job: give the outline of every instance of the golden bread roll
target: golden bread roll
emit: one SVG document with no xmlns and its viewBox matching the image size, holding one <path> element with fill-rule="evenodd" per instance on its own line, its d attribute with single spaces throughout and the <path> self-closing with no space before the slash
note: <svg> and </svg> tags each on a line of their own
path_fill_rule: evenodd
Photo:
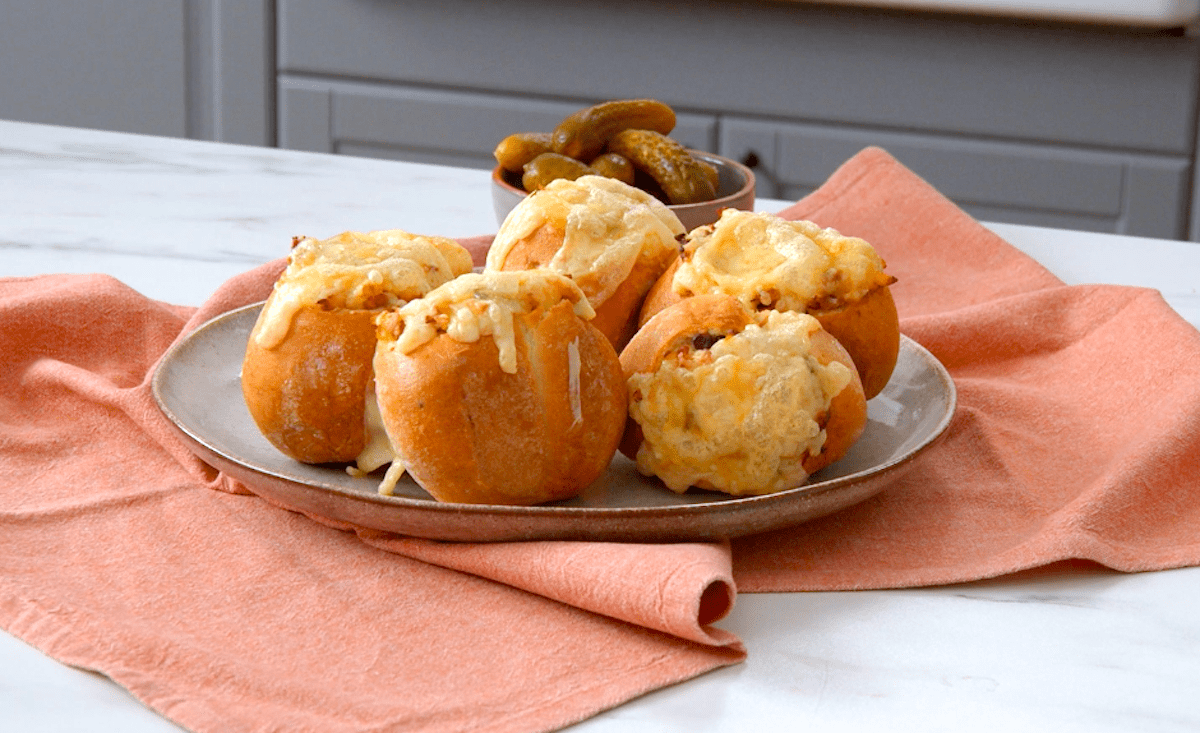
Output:
<svg viewBox="0 0 1200 733">
<path fill-rule="evenodd" d="M 625 423 L 625 383 L 616 352 L 603 334 L 588 322 L 594 312 L 581 290 L 568 278 L 547 270 L 466 274 L 402 308 L 380 315 L 374 365 L 378 402 L 384 426 L 397 456 L 379 491 L 389 494 L 404 469 L 433 497 L 446 503 L 530 505 L 569 498 L 578 494 L 606 469 L 617 449 Z"/>
<path fill-rule="evenodd" d="M 855 366 L 843 347 L 811 315 L 781 311 L 751 311 L 733 296 L 714 294 L 689 297 L 659 312 L 642 327 L 619 357 L 627 380 L 630 419 L 620 448 L 644 474 L 657 476 L 671 491 L 682 492 L 693 486 L 741 496 L 771 493 L 803 485 L 811 474 L 844 456 L 865 430 L 867 415 L 866 401 Z"/>
<path fill-rule="evenodd" d="M 643 298 L 678 253 L 678 240 L 686 233 L 677 216 L 653 196 L 615 179 L 591 175 L 572 180 L 560 179 L 529 195 L 511 211 L 501 226 L 488 253 L 486 270 L 507 271 L 546 268 L 570 277 L 581 288 L 597 314 L 592 324 L 607 336 L 618 351 L 632 337 Z"/>
<path fill-rule="evenodd" d="M 772 214 L 726 210 L 715 224 L 697 228 L 689 234 L 680 254 L 646 296 L 638 322 L 642 325 L 663 308 L 689 296 L 710 293 L 732 294 L 753 310 L 770 309 L 801 312 L 814 316 L 845 348 L 856 365 L 868 400 L 884 389 L 898 359 L 900 339 L 898 316 L 890 287 L 896 279 L 884 272 L 885 263 L 868 242 L 807 221 L 788 221 Z"/>
<path fill-rule="evenodd" d="M 472 269 L 470 253 L 451 239 L 414 235 L 397 229 L 367 233 L 347 232 L 325 240 L 296 239 L 286 268 L 276 282 L 249 337 L 241 375 L 243 394 L 250 413 L 263 435 L 282 452 L 303 463 L 358 462 L 360 470 L 369 471 L 391 460 L 381 428 L 375 429 L 372 364 L 375 348 L 375 316 L 387 308 L 401 305 Z"/>
</svg>

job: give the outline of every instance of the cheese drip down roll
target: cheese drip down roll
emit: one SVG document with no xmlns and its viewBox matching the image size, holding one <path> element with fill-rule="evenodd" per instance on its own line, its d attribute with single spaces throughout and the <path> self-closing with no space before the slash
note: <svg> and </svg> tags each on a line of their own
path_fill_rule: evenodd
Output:
<svg viewBox="0 0 1200 733">
<path fill-rule="evenodd" d="M 378 344 L 374 360 L 377 393 L 383 424 L 398 456 L 379 491 L 391 493 L 402 466 L 422 488 L 439 501 L 470 504 L 531 505 L 574 497 L 604 472 L 616 451 L 625 423 L 625 384 L 617 354 L 605 336 L 589 322 L 595 312 L 578 286 L 570 279 L 548 270 L 467 274 L 378 319 Z"/>
<path fill-rule="evenodd" d="M 511 211 L 502 224 L 488 252 L 486 270 L 507 271 L 546 268 L 569 277 L 580 287 L 597 313 L 592 323 L 602 331 L 619 351 L 636 330 L 638 314 L 646 294 L 678 254 L 678 241 L 686 231 L 672 210 L 646 192 L 614 179 L 597 176 L 584 176 L 575 180 L 559 179 L 526 197 Z"/>
<path fill-rule="evenodd" d="M 249 336 L 241 373 L 242 390 L 248 410 L 263 435 L 284 454 L 305 463 L 356 463 L 359 470 L 370 471 L 392 460 L 386 437 L 374 416 L 372 362 L 375 349 L 375 317 L 388 308 L 399 306 L 472 269 L 470 253 L 451 239 L 417 235 L 399 230 L 346 232 L 325 240 L 297 238 L 289 255 L 287 267 L 277 280 Z"/>
<path fill-rule="evenodd" d="M 792 311 L 811 315 L 844 346 L 855 364 L 868 399 L 880 393 L 889 380 L 899 354 L 899 320 L 890 287 L 896 280 L 884 271 L 885 263 L 870 243 L 808 221 L 788 221 L 772 214 L 726 210 L 716 223 L 690 231 L 680 255 L 648 293 L 638 321 L 643 324 L 666 306 L 691 296 L 717 293 L 733 296 L 752 310 Z"/>
<path fill-rule="evenodd" d="M 688 298 L 658 313 L 639 331 L 620 356 L 627 382 L 629 421 L 621 448 L 643 474 L 657 476 L 671 491 L 682 492 L 693 486 L 741 496 L 772 493 L 802 485 L 811 474 L 842 457 L 862 434 L 866 423 L 866 402 L 859 377 L 845 349 L 810 316 L 794 312 L 749 310 L 733 296 L 710 295 Z"/>
</svg>

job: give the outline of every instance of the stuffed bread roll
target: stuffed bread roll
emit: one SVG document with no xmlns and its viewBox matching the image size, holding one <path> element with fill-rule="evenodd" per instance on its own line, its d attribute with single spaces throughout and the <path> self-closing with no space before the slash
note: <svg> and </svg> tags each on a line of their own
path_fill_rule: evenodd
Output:
<svg viewBox="0 0 1200 733">
<path fill-rule="evenodd" d="M 705 295 L 688 298 L 657 313 L 633 338 L 620 357 L 627 380 L 630 419 L 620 448 L 643 474 L 657 476 L 671 491 L 682 492 L 693 486 L 738 495 L 767 494 L 803 485 L 811 474 L 844 456 L 861 435 L 866 425 L 866 402 L 857 373 L 845 349 L 810 316 L 794 312 L 749 310 L 732 295 Z"/>
<path fill-rule="evenodd" d="M 625 385 L 617 354 L 604 335 L 589 323 L 594 311 L 580 289 L 568 278 L 546 270 L 467 274 L 378 319 L 378 346 L 374 360 L 377 394 L 382 420 L 397 456 L 379 491 L 390 494 L 404 469 L 433 497 L 446 503 L 530 505 L 573 497 L 601 475 L 615 454 L 625 423 Z"/>
<path fill-rule="evenodd" d="M 346 232 L 325 240 L 297 238 L 290 253 L 288 265 L 276 282 L 249 337 L 240 377 L 246 405 L 260 431 L 278 450 L 299 461 L 308 463 L 357 462 L 357 469 L 368 472 L 392 460 L 374 406 L 372 364 L 375 348 L 375 317 L 389 307 L 399 306 L 472 269 L 470 253 L 451 239 L 414 235 L 398 229 L 365 233 Z"/>
<path fill-rule="evenodd" d="M 640 317 L 641 324 L 670 304 L 693 295 L 717 292 L 735 296 L 752 310 L 771 309 L 810 313 L 846 348 L 858 370 L 868 400 L 884 389 L 898 359 L 900 339 L 898 316 L 889 286 L 896 280 L 884 272 L 885 264 L 870 243 L 806 221 L 787 221 L 772 214 L 725 210 L 715 224 L 697 228 L 689 234 L 679 257 L 653 287 L 645 300 Z"/>
<path fill-rule="evenodd" d="M 638 313 L 645 295 L 678 254 L 678 240 L 686 231 L 676 215 L 653 196 L 615 179 L 597 176 L 584 176 L 573 181 L 559 179 L 523 199 L 504 220 L 488 253 L 486 269 L 503 271 L 547 268 L 572 278 L 587 297 L 597 314 L 592 324 L 601 330 L 619 351 L 636 330 Z"/>
</svg>

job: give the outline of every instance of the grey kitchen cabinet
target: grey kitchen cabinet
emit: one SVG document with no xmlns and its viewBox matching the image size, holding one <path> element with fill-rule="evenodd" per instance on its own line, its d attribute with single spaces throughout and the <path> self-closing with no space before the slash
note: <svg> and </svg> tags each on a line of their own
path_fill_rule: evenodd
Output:
<svg viewBox="0 0 1200 733">
<path fill-rule="evenodd" d="M 722 118 L 720 149 L 737 159 L 752 155 L 762 162 L 757 177 L 780 198 L 797 199 L 819 186 L 837 166 L 868 145 L 883 147 L 977 219 L 1082 230 L 1180 238 L 1185 230 L 1191 165 L 1187 157 L 972 139 L 916 133 L 849 129 L 824 125 L 765 122 L 730 116 Z"/>
<path fill-rule="evenodd" d="M 262 145 L 274 144 L 274 0 L 2 0 L 0 8 L 0 118 L 128 132 Z"/>
<path fill-rule="evenodd" d="M 756 162 L 761 196 L 797 198 L 821 183 L 842 162 L 866 145 L 882 146 L 972 214 L 990 220 L 1200 240 L 1200 189 L 1196 177 L 1200 41 L 1179 29 L 1162 31 L 767 0 L 503 0 L 53 0 L 2 0 L 0 15 L 0 118 L 489 168 L 493 146 L 511 131 L 549 129 L 567 113 L 606 98 L 654 97 L 673 105 L 680 117 L 675 136 L 688 145 Z"/>
<path fill-rule="evenodd" d="M 882 146 L 974 215 L 994 220 L 1173 238 L 1189 236 L 1200 78 L 1200 42 L 1178 31 L 1163 32 L 782 2 L 615 0 L 603 4 L 582 0 L 488 2 L 481 0 L 277 0 L 278 141 L 285 147 L 488 167 L 492 147 L 508 132 L 551 128 L 563 115 L 601 99 L 651 97 L 670 103 L 681 115 L 677 137 L 690 145 L 757 162 L 761 196 L 793 198 L 820 184 L 840 163 L 867 145 Z"/>
<path fill-rule="evenodd" d="M 580 108 L 578 103 L 513 98 L 498 95 L 387 84 L 284 78 L 279 83 L 280 145 L 285 148 L 487 168 L 495 167 L 492 151 L 500 140 L 511 132 L 529 130 L 550 131 L 562 118 Z M 685 144 L 698 149 L 715 149 L 717 142 L 717 118 L 713 115 L 680 113 L 672 137 Z"/>
</svg>

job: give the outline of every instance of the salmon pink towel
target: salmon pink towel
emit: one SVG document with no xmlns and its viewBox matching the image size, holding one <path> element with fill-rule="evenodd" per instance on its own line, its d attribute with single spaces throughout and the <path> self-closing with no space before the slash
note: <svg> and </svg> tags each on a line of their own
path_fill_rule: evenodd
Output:
<svg viewBox="0 0 1200 733">
<path fill-rule="evenodd" d="M 881 150 L 868 150 L 851 160 L 821 189 L 786 212 L 872 241 L 890 263 L 904 332 L 931 349 L 951 370 L 960 391 L 960 408 L 946 439 L 878 497 L 822 521 L 726 544 L 624 545 L 603 543 L 443 544 L 338 526 L 275 508 L 200 462 L 175 438 L 148 392 L 152 365 L 174 340 L 211 316 L 264 297 L 281 266 L 275 262 L 233 279 L 197 311 L 147 300 L 108 277 L 63 276 L 0 280 L 0 626 L 65 662 L 105 673 L 169 718 L 195 731 L 282 730 L 550 731 L 651 690 L 744 658 L 738 639 L 710 625 L 730 610 L 737 588 L 753 591 L 897 587 L 985 578 L 1069 558 L 1089 559 L 1122 570 L 1144 570 L 1200 563 L 1200 337 L 1152 291 L 1113 287 L 1068 287 L 972 220 Z M 486 237 L 470 243 L 481 255 Z"/>
<path fill-rule="evenodd" d="M 733 542 L 734 569 L 739 591 L 863 589 L 942 584 L 986 578 L 1065 560 L 1088 560 L 1122 571 L 1144 571 L 1200 564 L 1200 333 L 1171 309 L 1157 291 L 1119 286 L 1069 286 L 966 215 L 881 149 L 866 149 L 847 163 L 816 192 L 780 213 L 787 218 L 808 219 L 870 241 L 887 261 L 904 333 L 929 349 L 952 373 L 958 392 L 958 410 L 944 442 L 918 459 L 916 467 L 876 497 L 846 511 L 790 531 L 770 533 Z"/>
<path fill-rule="evenodd" d="M 236 731 L 540 731 L 557 729 L 647 692 L 744 659 L 738 639 L 709 625 L 729 612 L 734 595 L 727 544 L 611 545 L 553 542 L 484 546 L 450 545 L 330 526 L 268 504 L 197 460 L 176 438 L 153 401 L 148 382 L 154 363 L 177 336 L 223 310 L 264 297 L 279 270 L 275 262 L 228 282 L 199 312 L 154 302 L 106 276 L 56 276 L 0 280 L 0 626 L 65 663 L 103 672 L 157 711 L 190 730 L 217 733 Z"/>
</svg>

